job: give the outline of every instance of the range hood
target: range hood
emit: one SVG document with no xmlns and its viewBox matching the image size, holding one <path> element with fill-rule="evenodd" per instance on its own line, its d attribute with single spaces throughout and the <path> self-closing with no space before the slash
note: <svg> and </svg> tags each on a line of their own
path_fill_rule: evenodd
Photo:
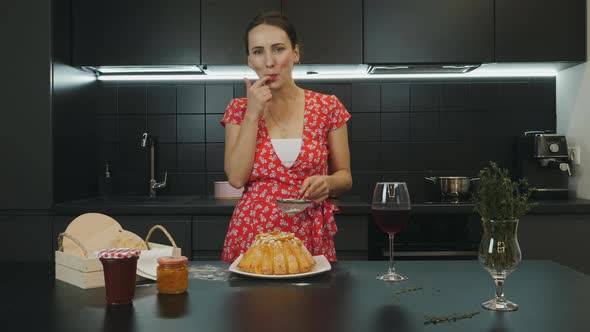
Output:
<svg viewBox="0 0 590 332">
<path fill-rule="evenodd" d="M 411 74 L 462 74 L 467 73 L 481 66 L 480 64 L 459 64 L 455 65 L 445 64 L 411 64 L 407 65 L 371 65 L 368 73 L 372 75 L 388 75 Z"/>
</svg>

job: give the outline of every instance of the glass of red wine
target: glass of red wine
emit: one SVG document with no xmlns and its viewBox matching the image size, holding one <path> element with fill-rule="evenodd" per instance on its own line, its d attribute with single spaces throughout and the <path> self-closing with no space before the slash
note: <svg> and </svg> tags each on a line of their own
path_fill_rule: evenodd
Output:
<svg viewBox="0 0 590 332">
<path fill-rule="evenodd" d="M 397 273 L 393 265 L 394 247 L 394 235 L 404 229 L 410 220 L 410 213 L 411 209 L 409 193 L 405 182 L 380 182 L 375 185 L 372 201 L 372 215 L 375 222 L 380 229 L 389 235 L 389 268 L 386 274 L 377 277 L 377 279 L 390 282 L 407 280 L 407 278 Z"/>
</svg>

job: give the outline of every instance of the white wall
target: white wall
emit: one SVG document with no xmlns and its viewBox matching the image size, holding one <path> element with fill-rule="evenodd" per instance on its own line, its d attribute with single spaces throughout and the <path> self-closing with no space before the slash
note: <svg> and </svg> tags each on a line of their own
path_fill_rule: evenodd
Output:
<svg viewBox="0 0 590 332">
<path fill-rule="evenodd" d="M 557 77 L 556 86 L 557 133 L 566 135 L 569 147 L 579 146 L 581 150 L 581 165 L 575 166 L 574 174 L 570 181 L 570 189 L 577 192 L 577 197 L 581 198 L 590 199 L 590 63 L 589 61 L 560 72 Z M 587 59 L 590 54 L 590 0 L 587 0 Z"/>
</svg>

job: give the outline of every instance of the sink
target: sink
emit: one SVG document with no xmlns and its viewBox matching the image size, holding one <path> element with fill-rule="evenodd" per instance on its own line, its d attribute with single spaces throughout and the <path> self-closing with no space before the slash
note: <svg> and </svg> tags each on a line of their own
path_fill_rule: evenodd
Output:
<svg viewBox="0 0 590 332">
<path fill-rule="evenodd" d="M 79 201 L 81 203 L 117 204 L 130 205 L 155 205 L 162 204 L 179 205 L 183 205 L 197 198 L 197 196 L 192 196 L 188 195 L 184 196 L 159 196 L 151 197 L 147 195 L 117 195 L 115 196 L 90 198 L 90 199 Z"/>
</svg>

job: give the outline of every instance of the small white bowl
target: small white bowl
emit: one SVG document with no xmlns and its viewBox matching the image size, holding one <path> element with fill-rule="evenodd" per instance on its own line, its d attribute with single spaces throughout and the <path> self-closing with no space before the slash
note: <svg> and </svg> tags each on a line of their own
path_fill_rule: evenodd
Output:
<svg viewBox="0 0 590 332">
<path fill-rule="evenodd" d="M 228 181 L 215 181 L 214 184 L 214 197 L 217 199 L 241 199 L 244 188 L 237 189 L 231 186 Z"/>
</svg>

